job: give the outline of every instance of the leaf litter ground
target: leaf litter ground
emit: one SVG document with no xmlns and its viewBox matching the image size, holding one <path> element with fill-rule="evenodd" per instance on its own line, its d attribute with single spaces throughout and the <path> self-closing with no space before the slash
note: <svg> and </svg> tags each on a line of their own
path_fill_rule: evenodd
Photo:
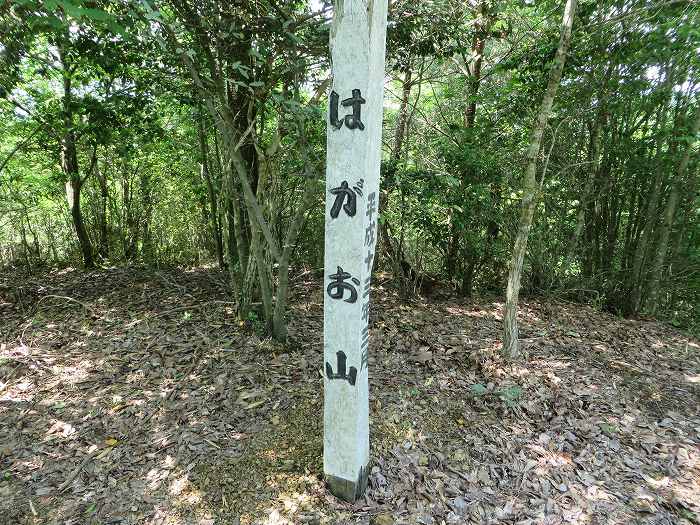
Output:
<svg viewBox="0 0 700 525">
<path fill-rule="evenodd" d="M 0 275 L 0 524 L 375 524 L 509 523 L 526 524 L 691 524 L 700 520 L 700 362 L 698 341 L 654 321 L 623 320 L 569 303 L 533 302 L 523 304 L 520 313 L 524 358 L 515 365 L 499 360 L 502 302 L 469 302 L 447 297 L 401 304 L 388 286 L 377 285 L 371 325 L 370 389 L 372 466 L 367 496 L 353 505 L 338 501 L 326 492 L 322 480 L 322 285 L 305 272 L 294 278 L 289 344 L 282 346 L 258 337 L 254 321 L 241 326 L 234 317 L 222 274 L 207 268 L 153 271 L 131 267 L 88 272 L 66 270 L 35 277 Z"/>
</svg>

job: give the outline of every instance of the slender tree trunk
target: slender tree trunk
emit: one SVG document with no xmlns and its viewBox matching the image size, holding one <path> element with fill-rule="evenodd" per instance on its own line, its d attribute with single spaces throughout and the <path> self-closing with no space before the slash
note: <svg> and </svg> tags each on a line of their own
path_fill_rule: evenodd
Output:
<svg viewBox="0 0 700 525">
<path fill-rule="evenodd" d="M 465 256 L 465 267 L 462 278 L 461 291 L 462 296 L 467 297 L 471 297 L 473 293 L 473 284 L 474 276 L 477 270 L 478 258 L 476 254 L 470 253 Z"/>
<path fill-rule="evenodd" d="M 469 131 L 466 141 L 470 144 L 474 143 L 473 130 L 475 125 L 477 112 L 477 97 L 481 82 L 484 52 L 490 24 L 487 15 L 487 2 L 482 1 L 476 6 L 476 11 L 478 23 L 475 25 L 471 48 L 471 53 L 473 60 L 471 70 L 466 66 L 467 80 L 466 106 L 463 116 L 464 128 Z M 451 278 L 458 266 L 457 258 L 462 253 L 462 279 L 460 287 L 460 291 L 463 296 L 470 296 L 475 273 L 477 257 L 469 245 L 465 231 L 459 227 L 458 222 L 463 225 L 468 223 L 465 211 L 453 210 L 457 215 L 461 217 L 461 221 L 451 221 L 451 241 L 449 245 L 447 262 L 448 272 Z M 470 165 L 460 182 L 460 191 L 463 200 L 468 192 L 469 180 L 473 174 L 473 169 Z"/>
<path fill-rule="evenodd" d="M 259 284 L 263 306 L 263 319 L 265 323 L 267 333 L 271 333 L 272 329 L 273 311 L 273 299 L 272 284 L 266 270 L 267 266 L 262 241 L 262 234 L 260 225 L 255 221 L 251 221 L 251 249 L 256 264 Z"/>
<path fill-rule="evenodd" d="M 671 184 L 670 193 L 665 207 L 663 220 L 660 228 L 655 256 L 653 261 L 650 280 L 648 290 L 649 302 L 652 313 L 656 312 L 660 281 L 668 249 L 670 235 L 673 225 L 680 194 L 680 185 L 688 166 L 693 145 L 694 140 L 689 140 L 682 155 L 681 159 L 677 167 L 675 177 Z M 696 114 L 690 129 L 689 135 L 694 138 L 700 127 L 700 108 L 696 110 Z"/>
<path fill-rule="evenodd" d="M 233 138 L 224 136 L 227 154 L 228 167 L 230 200 L 234 215 L 234 227 L 235 243 L 238 259 L 238 266 L 241 270 L 242 278 L 239 287 L 239 298 L 238 311 L 239 319 L 244 320 L 248 318 L 253 300 L 253 294 L 255 290 L 255 277 L 265 271 L 265 266 L 258 266 L 265 261 L 258 251 L 258 246 L 262 241 L 257 234 L 264 235 L 260 224 L 254 223 L 255 217 L 251 200 L 256 200 L 247 177 L 247 169 L 251 167 L 245 160 L 241 153 L 232 146 Z M 258 278 L 261 285 L 267 276 L 263 276 Z M 243 198 L 237 190 L 243 186 Z M 253 197 L 249 198 L 245 193 L 246 188 Z M 250 238 L 245 234 L 249 232 Z M 224 128 L 224 131 L 231 131 Z"/>
<path fill-rule="evenodd" d="M 231 168 L 231 162 L 224 159 L 223 166 L 223 206 L 224 230 L 223 244 L 225 261 L 228 268 L 230 285 L 234 294 L 241 293 L 243 282 L 248 271 L 248 243 L 242 232 L 242 215 L 234 172 Z"/>
<path fill-rule="evenodd" d="M 229 189 L 224 190 L 222 221 L 222 232 L 223 250 L 225 259 L 225 263 L 229 273 L 229 281 L 234 292 L 240 287 L 241 273 L 239 270 L 239 263 L 238 250 L 236 242 L 235 219 L 233 204 L 229 196 Z"/>
<path fill-rule="evenodd" d="M 634 210 L 637 209 L 638 192 L 635 188 L 631 196 L 629 206 L 630 211 L 625 230 L 621 262 L 621 269 L 624 273 L 628 271 L 631 254 L 631 250 L 633 233 L 635 220 L 634 215 Z"/>
<path fill-rule="evenodd" d="M 274 285 L 271 273 L 267 271 L 270 266 L 266 257 L 263 239 L 262 224 L 257 220 L 250 221 L 251 233 L 251 250 L 256 261 L 258 273 L 258 279 L 263 307 L 263 317 L 267 333 L 273 333 L 273 301 Z M 258 203 L 262 202 L 263 197 L 267 190 L 270 176 L 269 169 L 269 165 L 258 155 L 255 156 L 260 162 L 257 167 L 257 184 L 255 190 L 255 198 Z M 249 216 L 254 217 L 255 213 L 252 209 L 249 209 Z"/>
<path fill-rule="evenodd" d="M 604 98 L 605 92 L 604 90 L 600 102 L 600 106 L 594 122 L 591 128 L 591 134 L 588 158 L 588 175 L 580 199 L 579 209 L 577 213 L 576 225 L 568 246 L 563 268 L 567 269 L 574 257 L 574 254 L 585 225 L 586 210 L 591 199 L 595 198 L 594 187 L 600 167 L 601 149 L 601 129 L 604 124 L 605 116 Z"/>
<path fill-rule="evenodd" d="M 253 292 L 255 285 L 255 279 L 257 275 L 258 268 L 257 264 L 257 260 L 254 256 L 248 258 L 243 277 L 238 290 L 238 299 L 237 312 L 239 320 L 243 321 L 247 320 L 251 310 Z M 252 251 L 254 251 L 254 238 L 252 238 L 250 246 Z"/>
<path fill-rule="evenodd" d="M 101 261 L 106 261 L 109 256 L 109 240 L 108 219 L 107 215 L 109 195 L 106 176 L 102 170 L 98 170 L 96 166 L 97 179 L 100 187 L 99 219 L 99 229 L 98 256 Z"/>
<path fill-rule="evenodd" d="M 641 305 L 643 285 L 644 281 L 644 264 L 654 228 L 657 218 L 657 212 L 663 179 L 663 170 L 660 165 L 662 160 L 660 152 L 657 159 L 656 175 L 654 179 L 644 215 L 642 218 L 643 222 L 640 234 L 636 244 L 632 261 L 632 267 L 629 277 L 628 290 L 629 288 L 629 303 L 627 306 L 627 313 L 632 314 L 637 313 Z"/>
<path fill-rule="evenodd" d="M 155 252 L 153 244 L 152 226 L 153 204 L 153 194 L 152 190 L 151 177 L 149 172 L 146 169 L 141 175 L 141 191 L 143 210 L 142 233 L 142 253 L 143 259 L 146 264 L 151 265 L 156 262 Z"/>
<path fill-rule="evenodd" d="M 32 254 L 38 264 L 41 265 L 42 261 L 41 251 L 38 238 L 36 232 L 32 226 L 29 214 L 27 214 L 26 217 L 27 228 L 32 237 Z"/>
<path fill-rule="evenodd" d="M 219 146 L 218 132 L 214 132 L 215 157 L 217 167 L 222 186 L 220 212 L 220 221 L 222 232 L 222 249 L 226 267 L 229 273 L 229 279 L 234 295 L 238 294 L 246 266 L 241 266 L 242 262 L 239 257 L 236 232 L 236 215 L 234 211 L 234 185 L 233 176 L 229 161 L 223 159 Z"/>
<path fill-rule="evenodd" d="M 218 214 L 217 203 L 218 199 L 216 193 L 210 170 L 209 157 L 209 150 L 203 120 L 204 118 L 200 111 L 198 122 L 198 132 L 201 160 L 201 176 L 207 188 L 207 192 L 209 199 L 209 204 L 211 209 L 209 217 L 211 233 L 215 246 L 216 254 L 219 267 L 223 269 L 225 267 L 223 253 L 223 249 L 222 234 L 218 219 Z"/>
<path fill-rule="evenodd" d="M 690 227 L 694 222 L 694 217 L 691 212 L 694 208 L 695 200 L 697 196 L 697 186 L 699 182 L 699 178 L 696 174 L 688 178 L 692 181 L 689 187 L 685 187 L 679 203 L 678 209 L 681 211 L 676 213 L 681 218 L 681 222 L 672 234 L 670 254 L 669 260 L 674 263 L 680 255 L 685 253 L 683 246 L 685 240 L 691 248 L 697 245 L 694 242 L 694 229 Z"/>
<path fill-rule="evenodd" d="M 602 253 L 601 270 L 611 275 L 612 266 L 618 243 L 617 242 L 619 234 L 621 216 L 625 205 L 626 199 L 624 195 L 622 196 L 615 194 L 612 200 L 611 211 L 605 238 L 606 243 Z"/>
<path fill-rule="evenodd" d="M 65 62 L 65 54 L 59 45 L 59 53 L 63 66 L 63 115 L 65 128 L 61 142 L 61 169 L 66 180 L 65 185 L 66 197 L 81 251 L 84 267 L 89 268 L 94 267 L 94 262 L 91 243 L 84 224 L 80 204 L 80 195 L 82 184 L 79 171 L 75 135 L 73 128 L 73 118 L 72 85 L 69 67 Z"/>
<path fill-rule="evenodd" d="M 402 97 L 397 118 L 397 125 L 390 157 L 392 169 L 397 169 L 401 158 L 408 125 L 408 110 L 412 86 L 412 64 L 409 58 L 402 84 Z M 398 281 L 399 287 L 403 287 L 403 274 L 401 270 L 401 264 L 402 254 L 398 254 L 394 246 L 394 241 L 391 236 L 389 223 L 386 219 L 385 211 L 389 204 L 390 189 L 385 189 L 380 195 L 379 214 L 383 219 L 378 226 L 381 243 L 384 248 L 384 253 L 392 264 L 394 277 Z M 379 257 L 375 257 L 375 268 L 379 263 Z"/>
<path fill-rule="evenodd" d="M 558 48 L 556 54 L 542 102 L 531 135 L 527 156 L 527 166 L 524 178 L 520 223 L 510 263 L 504 318 L 503 354 L 510 359 L 518 358 L 518 342 L 517 308 L 523 262 L 527 247 L 527 243 L 536 206 L 539 187 L 536 177 L 537 160 L 544 130 L 551 111 L 554 98 L 558 89 L 569 46 L 574 18 L 578 0 L 567 0 L 564 12 Z"/>
<path fill-rule="evenodd" d="M 138 237 L 139 239 L 138 222 L 134 208 L 135 207 L 134 198 L 134 185 L 127 168 L 125 160 L 123 163 L 123 201 L 125 209 L 125 222 L 124 252 L 126 261 L 131 261 L 135 259 L 137 255 Z"/>
<path fill-rule="evenodd" d="M 238 264 L 242 274 L 248 266 L 250 247 L 251 242 L 246 234 L 244 221 L 246 217 L 241 201 L 240 190 L 240 186 L 237 181 L 230 163 L 229 164 L 229 191 L 230 207 L 234 217 L 233 228 L 233 242 L 228 245 L 236 248 L 236 254 L 230 254 L 230 257 L 238 259 Z"/>
<path fill-rule="evenodd" d="M 237 88 L 228 89 L 234 85 L 227 79 L 235 76 L 229 67 L 227 71 L 214 74 L 214 92 L 204 85 L 196 64 L 188 54 L 180 53 L 180 58 L 191 73 L 194 83 L 221 135 L 229 197 L 235 217 L 234 226 L 239 266 L 245 273 L 239 295 L 238 316 L 244 318 L 249 311 L 256 271 L 260 274 L 259 278 L 265 311 L 266 323 L 271 324 L 273 320 L 271 274 L 266 253 L 277 262 L 283 260 L 282 251 L 273 235 L 260 202 L 258 188 L 261 184 L 255 124 L 257 120 L 255 100 Z M 253 47 L 250 43 L 234 51 L 233 55 L 248 58 L 248 51 Z M 171 44 L 177 46 L 177 39 L 173 31 L 167 24 L 163 24 Z M 244 239 L 248 234 L 251 238 L 250 253 L 244 259 L 243 254 L 249 245 Z M 238 182 L 242 190 L 242 196 L 233 191 Z M 234 182 L 234 172 L 238 178 Z M 227 242 L 229 249 L 233 243 Z M 267 245 L 262 245 L 263 239 Z"/>
<path fill-rule="evenodd" d="M 477 103 L 476 99 L 481 82 L 481 73 L 483 61 L 483 57 L 486 41 L 484 27 L 477 27 L 475 35 L 472 44 L 472 54 L 475 58 L 474 59 L 472 74 L 468 77 L 468 89 L 467 98 L 468 102 L 464 116 L 464 122 L 465 128 L 470 129 L 474 127 L 476 117 Z M 484 16 L 484 3 L 481 3 L 478 10 L 480 18 Z"/>
<path fill-rule="evenodd" d="M 82 255 L 84 267 L 89 269 L 94 267 L 91 243 L 85 227 L 82 215 L 80 202 L 81 194 L 81 181 L 77 178 L 70 178 L 65 184 L 66 196 L 72 220 L 78 239 L 79 245 Z"/>
<path fill-rule="evenodd" d="M 592 244 L 588 247 L 590 248 L 593 274 L 598 274 L 602 267 L 604 244 L 605 236 L 607 232 L 607 225 L 609 206 L 609 198 L 612 185 L 611 176 L 612 162 L 608 151 L 605 156 L 605 160 L 601 162 L 596 184 L 595 198 L 593 202 L 592 217 L 593 221 L 592 226 Z M 615 143 L 614 139 L 606 141 L 608 143 Z"/>
<path fill-rule="evenodd" d="M 408 107 L 412 85 L 412 70 L 410 60 L 407 69 L 404 75 L 402 90 L 402 98 L 397 119 L 397 126 L 390 158 L 394 163 L 400 159 L 406 134 L 406 130 L 408 121 Z"/>
<path fill-rule="evenodd" d="M 24 224 L 24 218 L 20 217 L 21 233 L 21 237 L 22 241 L 23 253 L 27 270 L 30 274 L 32 271 L 32 267 L 30 255 L 31 251 L 27 239 L 26 234 L 26 230 Z"/>
<path fill-rule="evenodd" d="M 279 280 L 277 288 L 275 307 L 273 317 L 273 335 L 276 340 L 280 342 L 285 342 L 287 335 L 287 327 L 285 319 L 285 315 L 288 298 L 289 282 L 289 263 L 299 235 L 305 221 L 305 216 L 306 212 L 310 206 L 316 190 L 316 185 L 312 183 L 312 174 L 310 169 L 307 169 L 306 176 L 307 180 L 303 198 L 300 206 L 294 216 L 291 223 L 284 243 L 282 257 L 279 262 Z"/>
</svg>

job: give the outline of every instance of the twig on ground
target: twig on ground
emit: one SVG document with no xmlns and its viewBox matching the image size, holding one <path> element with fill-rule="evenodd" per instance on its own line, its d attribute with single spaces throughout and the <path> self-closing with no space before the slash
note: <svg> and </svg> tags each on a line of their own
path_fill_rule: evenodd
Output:
<svg viewBox="0 0 700 525">
<path fill-rule="evenodd" d="M 47 298 L 53 298 L 62 299 L 80 304 L 86 311 L 89 311 L 94 314 L 96 313 L 90 306 L 78 300 L 68 296 L 65 296 L 49 294 L 43 296 L 38 300 L 36 304 L 38 304 Z"/>
<path fill-rule="evenodd" d="M 215 300 L 192 305 L 179 307 L 157 314 L 152 318 L 158 318 L 166 316 L 170 314 L 180 312 L 180 311 L 195 310 L 201 309 L 207 305 L 216 304 L 228 304 L 235 305 L 236 303 L 231 301 L 227 301 Z"/>
<path fill-rule="evenodd" d="M 56 490 L 57 493 L 62 493 L 69 486 L 91 459 L 95 457 L 101 450 L 100 448 L 97 448 L 85 456 L 81 462 L 71 473 L 68 477 Z"/>
</svg>

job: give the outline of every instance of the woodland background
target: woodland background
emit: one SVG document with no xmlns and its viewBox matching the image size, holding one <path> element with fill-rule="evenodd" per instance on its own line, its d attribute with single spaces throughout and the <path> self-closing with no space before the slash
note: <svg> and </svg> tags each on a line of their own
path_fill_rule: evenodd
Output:
<svg viewBox="0 0 700 525">
<path fill-rule="evenodd" d="M 213 263 L 228 271 L 228 284 L 240 319 L 255 319 L 281 340 L 285 338 L 289 268 L 317 271 L 322 267 L 324 176 L 330 2 L 104 1 L 4 1 L 0 14 L 0 264 L 35 272 L 49 267 L 139 264 L 156 267 Z M 536 159 L 537 205 L 522 277 L 523 294 L 542 294 L 585 303 L 619 315 L 653 314 L 686 329 L 697 330 L 700 290 L 698 164 L 693 138 L 697 129 L 700 10 L 693 1 L 585 1 L 579 4 L 562 77 Z M 551 1 L 438 0 L 415 2 L 396 0 L 390 4 L 381 199 L 381 250 L 376 269 L 389 272 L 404 299 L 442 287 L 464 296 L 502 294 L 517 233 L 529 137 L 557 49 L 563 6 Z"/>
</svg>

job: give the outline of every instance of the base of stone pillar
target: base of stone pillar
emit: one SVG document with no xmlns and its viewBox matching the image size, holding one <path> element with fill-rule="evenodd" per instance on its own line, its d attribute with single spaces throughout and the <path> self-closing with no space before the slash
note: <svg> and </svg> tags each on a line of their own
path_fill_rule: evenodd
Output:
<svg viewBox="0 0 700 525">
<path fill-rule="evenodd" d="M 347 502 L 353 503 L 359 498 L 363 496 L 367 486 L 368 480 L 368 471 L 367 467 L 361 467 L 358 479 L 353 481 L 330 475 L 326 475 L 326 482 L 331 493 L 335 496 Z"/>
</svg>

